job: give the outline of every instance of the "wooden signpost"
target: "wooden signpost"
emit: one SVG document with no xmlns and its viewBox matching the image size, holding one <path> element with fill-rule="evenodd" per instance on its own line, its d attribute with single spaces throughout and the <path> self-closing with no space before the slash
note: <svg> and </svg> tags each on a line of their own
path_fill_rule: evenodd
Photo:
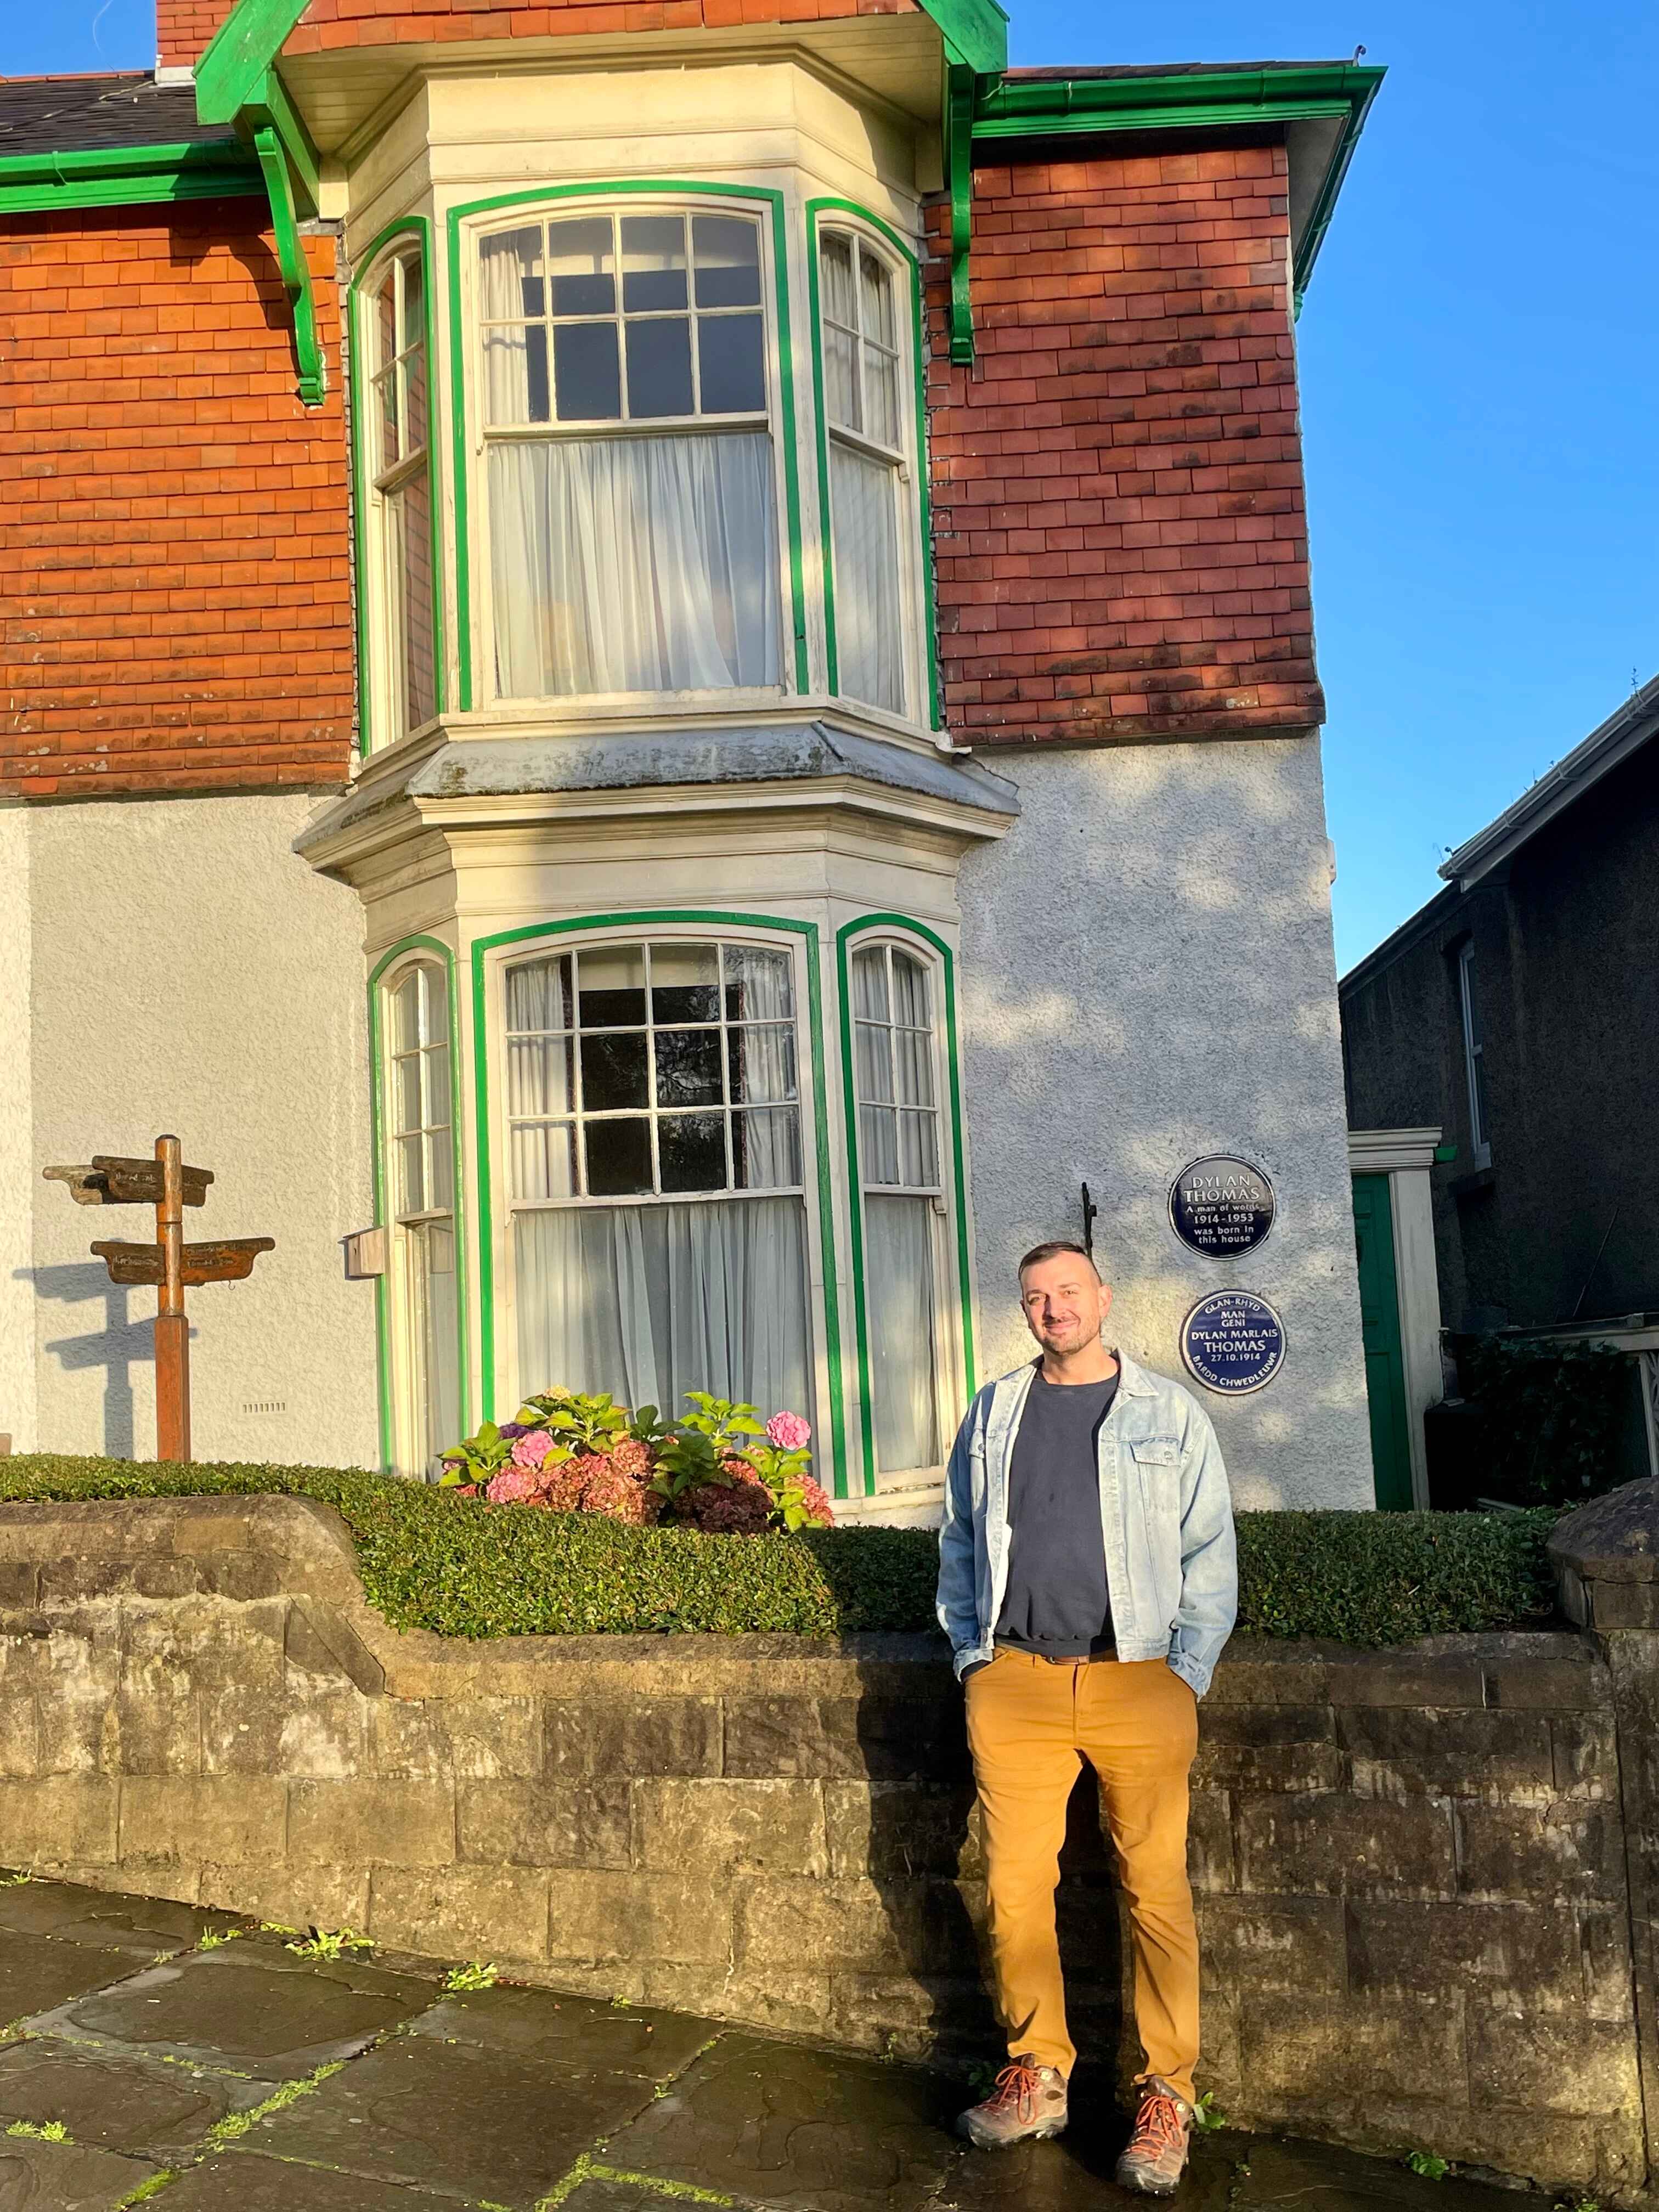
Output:
<svg viewBox="0 0 1659 2212">
<path fill-rule="evenodd" d="M 156 1139 L 153 1160 L 95 1155 L 87 1165 L 47 1167 L 44 1177 L 66 1183 L 77 1205 L 147 1204 L 155 1207 L 156 1233 L 154 1243 L 94 1242 L 90 1249 L 105 1261 L 112 1283 L 122 1285 L 155 1285 L 160 1292 L 155 1325 L 157 1460 L 188 1462 L 191 1455 L 188 1328 L 184 1303 L 185 1286 L 247 1278 L 258 1255 L 274 1249 L 274 1239 L 264 1237 L 185 1244 L 183 1241 L 183 1208 L 204 1205 L 212 1172 L 183 1164 L 178 1137 L 166 1134 Z"/>
</svg>

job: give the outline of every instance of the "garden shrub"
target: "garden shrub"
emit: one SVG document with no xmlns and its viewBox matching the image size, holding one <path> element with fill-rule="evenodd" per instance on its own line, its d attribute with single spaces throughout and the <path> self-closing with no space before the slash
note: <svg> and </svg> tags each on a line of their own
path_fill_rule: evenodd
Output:
<svg viewBox="0 0 1659 2212">
<path fill-rule="evenodd" d="M 472 1638 L 529 1633 L 782 1632 L 825 1638 L 860 1631 L 933 1629 L 937 1544 L 928 1531 L 857 1528 L 736 1537 L 680 1527 L 632 1528 L 602 1516 L 486 1503 L 381 1474 L 235 1464 L 169 1465 L 41 1454 L 0 1459 L 0 1502 L 270 1493 L 310 1498 L 338 1510 L 350 1531 L 368 1598 L 393 1626 Z M 1553 1513 L 1505 1514 L 1249 1513 L 1239 1516 L 1242 1632 L 1282 1638 L 1332 1638 L 1365 1646 L 1539 1621 L 1553 1610 L 1553 1586 L 1543 1549 Z"/>
<path fill-rule="evenodd" d="M 1589 1343 L 1543 1346 L 1494 1336 L 1464 1340 L 1458 1352 L 1459 1378 L 1465 1395 L 1479 1409 L 1480 1419 L 1468 1431 L 1467 1445 L 1475 1462 L 1468 1476 L 1468 1492 L 1522 1505 L 1559 1507 L 1582 1504 L 1630 1479 L 1620 1455 L 1620 1432 L 1629 1404 L 1631 1363 L 1626 1354 L 1605 1345 Z"/>
</svg>

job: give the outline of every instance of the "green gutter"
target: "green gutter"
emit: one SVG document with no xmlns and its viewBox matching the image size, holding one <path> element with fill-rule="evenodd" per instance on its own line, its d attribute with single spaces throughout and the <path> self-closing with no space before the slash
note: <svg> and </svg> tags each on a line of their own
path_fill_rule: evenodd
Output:
<svg viewBox="0 0 1659 2212">
<path fill-rule="evenodd" d="M 0 157 L 0 213 L 15 214 L 78 208 L 161 203 L 259 193 L 263 190 L 260 167 L 242 145 L 228 141 L 210 143 L 179 143 L 91 151 L 61 152 Z"/>
</svg>

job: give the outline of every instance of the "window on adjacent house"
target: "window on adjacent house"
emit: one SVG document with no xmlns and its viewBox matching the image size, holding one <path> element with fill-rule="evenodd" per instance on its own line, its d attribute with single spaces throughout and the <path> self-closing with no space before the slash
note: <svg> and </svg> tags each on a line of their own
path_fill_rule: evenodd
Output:
<svg viewBox="0 0 1659 2212">
<path fill-rule="evenodd" d="M 900 714 L 906 707 L 901 518 L 906 509 L 908 465 L 896 290 L 892 270 L 861 235 L 830 230 L 822 237 L 819 255 L 824 402 L 829 436 L 829 498 L 838 690 L 848 697 Z"/>
<path fill-rule="evenodd" d="M 1491 1164 L 1490 1127 L 1484 1065 L 1484 1052 L 1474 944 L 1467 940 L 1458 955 L 1460 989 L 1472 1149 L 1475 1168 Z"/>
<path fill-rule="evenodd" d="M 425 1474 L 459 1433 L 458 1314 L 448 990 L 444 969 L 436 963 L 420 962 L 402 970 L 390 993 L 387 1066 L 391 1249 L 388 1256 L 392 1309 L 395 1462 L 403 1473 Z"/>
<path fill-rule="evenodd" d="M 697 210 L 592 210 L 487 234 L 479 242 L 479 304 L 495 683 L 500 697 L 525 698 L 780 687 L 783 653 L 762 228 L 757 217 Z"/>
<path fill-rule="evenodd" d="M 939 1242 L 945 1218 L 933 975 L 923 961 L 898 945 L 884 943 L 857 951 L 852 963 L 854 1069 L 866 1311 L 877 1468 L 882 1476 L 939 1467 L 945 1448 L 938 1291 L 943 1275 Z"/>
<path fill-rule="evenodd" d="M 385 728 L 394 739 L 430 720 L 436 711 L 432 525 L 425 310 L 422 261 L 417 253 L 394 256 L 370 296 L 368 430 L 378 568 L 380 689 Z"/>
<path fill-rule="evenodd" d="M 507 1174 L 518 1389 L 521 1395 L 556 1386 L 611 1392 L 621 1403 L 678 1411 L 691 1389 L 758 1404 L 763 1410 L 807 1410 L 812 1376 L 794 974 L 790 953 L 748 943 L 656 939 L 598 944 L 512 964 L 504 975 Z"/>
</svg>

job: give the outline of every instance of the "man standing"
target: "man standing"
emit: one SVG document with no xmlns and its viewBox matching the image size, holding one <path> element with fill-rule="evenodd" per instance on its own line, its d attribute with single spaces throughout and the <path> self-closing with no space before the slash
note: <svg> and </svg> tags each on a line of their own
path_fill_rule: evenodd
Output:
<svg viewBox="0 0 1659 2212">
<path fill-rule="evenodd" d="M 1197 1705 L 1237 1615 L 1237 1553 L 1225 1469 L 1209 1419 L 1186 1389 L 1106 1349 L 1101 1333 L 1112 1297 L 1081 1246 L 1048 1242 L 1027 1253 L 1018 1269 L 1023 1310 L 1042 1358 L 980 1390 L 957 1433 L 947 1479 L 937 1607 L 964 1692 L 988 1866 L 990 1952 L 1010 2060 L 990 2097 L 961 2116 L 960 2130 L 984 2148 L 1060 2133 L 1067 2122 L 1067 2079 L 1076 2055 L 1066 2026 L 1054 1904 L 1067 1801 L 1083 1761 L 1095 1769 L 1133 1925 L 1136 2021 L 1146 2058 L 1133 2131 L 1116 2171 L 1120 2185 L 1152 2196 L 1173 2193 L 1185 2166 L 1192 2128 L 1199 2039 L 1199 1949 L 1186 1862 L 1189 1768 L 1197 1746 Z"/>
</svg>

